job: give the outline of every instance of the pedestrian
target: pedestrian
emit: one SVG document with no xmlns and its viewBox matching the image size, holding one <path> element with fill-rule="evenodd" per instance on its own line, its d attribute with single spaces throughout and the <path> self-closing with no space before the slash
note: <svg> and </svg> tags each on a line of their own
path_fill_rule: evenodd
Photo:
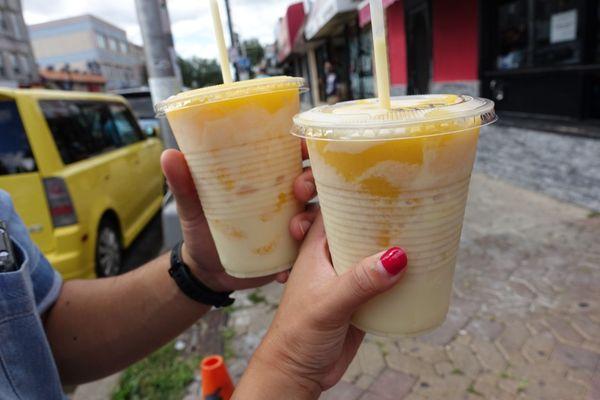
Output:
<svg viewBox="0 0 600 400">
<path fill-rule="evenodd" d="M 325 86 L 326 102 L 331 105 L 336 103 L 340 101 L 339 90 L 339 85 L 338 76 L 334 64 L 329 61 L 324 62 L 325 80 Z"/>
<path fill-rule="evenodd" d="M 288 272 L 261 278 L 241 279 L 228 276 L 221 266 L 189 169 L 181 152 L 167 149 L 161 159 L 162 167 L 176 201 L 184 240 L 171 251 L 135 270 L 117 277 L 94 280 L 77 280 L 64 282 L 31 240 L 25 226 L 16 213 L 8 194 L 0 190 L 0 220 L 5 222 L 14 251 L 16 267 L 0 274 L 0 399 L 65 399 L 61 384 L 78 384 L 101 378 L 120 370 L 146 356 L 178 335 L 215 306 L 230 304 L 231 291 L 260 286 L 273 280 L 288 281 Z M 291 219 L 290 230 L 293 237 L 302 241 L 308 228 L 314 224 L 303 244 L 274 322 L 252 360 L 244 378 L 235 393 L 237 399 L 317 398 L 318 394 L 339 380 L 353 357 L 364 334 L 349 324 L 351 314 L 358 306 L 397 282 L 406 263 L 401 250 L 396 248 L 365 260 L 351 272 L 337 277 L 329 260 L 322 220 L 315 209 L 309 209 Z M 308 169 L 294 181 L 294 193 L 298 200 L 305 203 L 315 195 L 312 173 Z M 309 302 L 318 302 L 318 308 Z"/>
</svg>

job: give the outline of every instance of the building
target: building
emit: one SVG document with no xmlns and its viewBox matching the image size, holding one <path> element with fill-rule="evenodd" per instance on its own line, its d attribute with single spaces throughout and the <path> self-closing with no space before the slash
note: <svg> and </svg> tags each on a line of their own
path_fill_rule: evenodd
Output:
<svg viewBox="0 0 600 400">
<path fill-rule="evenodd" d="M 26 87 L 38 82 L 38 76 L 28 32 L 23 18 L 21 0 L 5 0 L 0 2 L 0 86 L 22 87 Z"/>
<path fill-rule="evenodd" d="M 90 74 L 101 74 L 106 80 L 106 90 L 136 87 L 146 84 L 144 69 L 145 64 L 142 47 L 129 43 L 125 31 L 92 15 L 82 15 L 75 17 L 62 19 L 29 26 L 29 30 L 34 53 L 40 68 L 44 69 L 51 68 L 58 71 L 66 68 L 73 72 L 86 72 Z"/>
<path fill-rule="evenodd" d="M 303 2 L 299 2 L 289 6 L 284 17 L 279 20 L 275 34 L 276 36 L 276 63 L 282 67 L 284 75 L 303 77 L 308 86 L 311 84 L 308 59 L 304 56 L 307 52 L 302 29 L 306 18 Z M 307 103 L 311 101 L 309 93 L 304 92 L 302 95 L 302 101 Z"/>
<path fill-rule="evenodd" d="M 101 74 L 91 74 L 86 71 L 80 72 L 71 71 L 65 68 L 61 70 L 47 69 L 41 69 L 39 72 L 41 83 L 44 87 L 51 89 L 94 92 L 105 92 L 106 80 Z"/>
<path fill-rule="evenodd" d="M 528 118 L 533 115 L 556 121 L 582 121 L 591 123 L 600 121 L 600 3 L 596 0 L 535 0 L 481 1 L 479 2 L 481 50 L 479 69 L 482 94 L 494 100 L 499 111 L 505 115 Z"/>
<path fill-rule="evenodd" d="M 387 38 L 392 94 L 458 93 L 483 96 L 493 99 L 501 116 L 546 124 L 552 130 L 552 125 L 569 123 L 597 127 L 600 122 L 600 1 L 590 0 L 383 0 L 387 23 Z M 368 1 L 336 0 L 315 0 L 308 11 L 305 21 L 292 48 L 292 56 L 282 61 L 288 63 L 298 57 L 307 61 L 314 105 L 323 101 L 324 61 L 335 62 L 341 89 L 347 99 L 375 97 L 370 13 Z M 297 68 L 294 73 L 303 75 Z"/>
</svg>

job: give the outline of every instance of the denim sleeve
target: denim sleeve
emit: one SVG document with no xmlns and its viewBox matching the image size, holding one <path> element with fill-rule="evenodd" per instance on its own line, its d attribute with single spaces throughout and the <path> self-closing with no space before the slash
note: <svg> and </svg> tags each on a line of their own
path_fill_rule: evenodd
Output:
<svg viewBox="0 0 600 400">
<path fill-rule="evenodd" d="M 50 308 L 58 298 L 62 285 L 62 279 L 58 272 L 54 270 L 48 261 L 38 248 L 32 241 L 26 227 L 21 219 L 17 214 L 11 199 L 7 192 L 0 190 L 0 220 L 4 221 L 7 225 L 11 239 L 26 253 L 27 257 L 30 261 L 30 266 L 29 271 L 31 279 L 37 310 L 40 315 Z"/>
</svg>

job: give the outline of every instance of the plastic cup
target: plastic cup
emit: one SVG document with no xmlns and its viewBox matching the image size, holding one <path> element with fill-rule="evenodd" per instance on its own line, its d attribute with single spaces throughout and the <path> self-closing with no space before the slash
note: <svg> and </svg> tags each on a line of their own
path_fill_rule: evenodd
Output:
<svg viewBox="0 0 600 400">
<path fill-rule="evenodd" d="M 407 253 L 409 264 L 405 278 L 395 287 L 364 305 L 353 315 L 352 324 L 368 332 L 381 335 L 417 335 L 438 327 L 444 320 L 448 310 L 454 272 L 470 178 L 475 157 L 480 127 L 495 121 L 494 104 L 488 100 L 466 96 L 443 95 L 392 97 L 392 110 L 379 108 L 377 99 L 361 100 L 314 108 L 295 117 L 292 134 L 306 138 L 324 220 L 329 247 L 336 272 L 342 274 L 365 257 L 394 246 L 401 246 Z"/>
<path fill-rule="evenodd" d="M 293 116 L 299 112 L 299 91 L 303 86 L 302 78 L 272 77 L 216 86 L 184 92 L 156 105 L 157 113 L 166 115 L 178 144 L 188 163 L 222 264 L 229 275 L 245 278 L 270 275 L 290 268 L 297 255 L 298 245 L 290 235 L 288 228 L 290 219 L 304 207 L 296 201 L 292 191 L 293 181 L 302 171 L 300 140 L 289 135 Z"/>
</svg>

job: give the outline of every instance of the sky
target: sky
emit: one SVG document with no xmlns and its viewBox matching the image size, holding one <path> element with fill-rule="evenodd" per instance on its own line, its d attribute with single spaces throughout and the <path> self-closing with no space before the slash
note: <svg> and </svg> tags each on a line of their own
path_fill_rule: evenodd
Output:
<svg viewBox="0 0 600 400">
<path fill-rule="evenodd" d="M 125 30 L 130 41 L 142 45 L 142 40 L 136 14 L 134 0 L 27 0 L 22 0 L 26 24 L 32 24 L 89 13 L 101 18 Z M 195 56 L 203 58 L 217 58 L 217 52 L 208 0 L 168 0 L 167 4 L 169 11 L 176 52 L 185 58 Z M 274 32 L 277 20 L 283 16 L 288 5 L 299 0 L 230 0 L 230 4 L 235 31 L 244 39 L 257 38 L 264 44 L 274 43 Z M 220 0 L 223 25 L 227 30 L 224 2 Z M 230 36 L 225 31 L 227 44 Z"/>
</svg>

